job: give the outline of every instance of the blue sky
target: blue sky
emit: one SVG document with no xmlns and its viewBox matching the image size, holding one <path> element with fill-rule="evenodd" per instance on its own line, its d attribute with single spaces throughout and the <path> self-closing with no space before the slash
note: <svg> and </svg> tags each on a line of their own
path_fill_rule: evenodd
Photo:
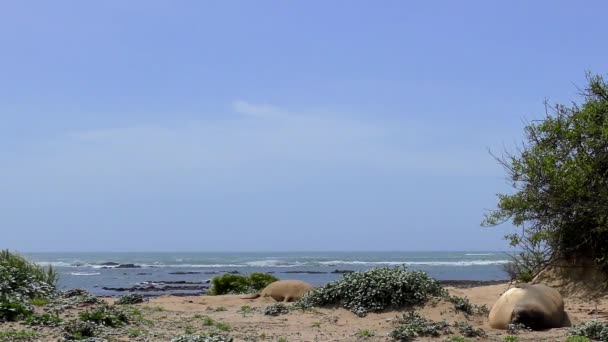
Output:
<svg viewBox="0 0 608 342">
<path fill-rule="evenodd" d="M 29 251 L 96 251 L 381 250 L 498 250 L 507 247 L 501 238 L 511 227 L 491 229 L 479 227 L 485 209 L 495 207 L 495 193 L 509 190 L 502 171 L 487 152 L 513 148 L 521 139 L 524 121 L 543 116 L 543 100 L 567 103 L 579 99 L 577 87 L 585 86 L 584 71 L 607 73 L 604 15 L 608 9 L 605 1 L 264 1 L 60 1 L 5 1 L 0 6 L 0 222 L 3 231 L 0 247 Z"/>
</svg>

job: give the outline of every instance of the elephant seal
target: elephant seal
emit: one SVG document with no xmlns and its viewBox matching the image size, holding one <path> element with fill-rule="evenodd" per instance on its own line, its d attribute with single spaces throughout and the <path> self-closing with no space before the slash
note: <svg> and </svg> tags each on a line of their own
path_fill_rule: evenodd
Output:
<svg viewBox="0 0 608 342">
<path fill-rule="evenodd" d="M 306 293 L 313 289 L 313 286 L 305 282 L 297 280 L 280 280 L 270 284 L 259 293 L 244 297 L 241 298 L 245 299 L 254 299 L 260 297 L 271 297 L 275 300 L 281 302 L 289 302 L 301 299 Z"/>
<path fill-rule="evenodd" d="M 502 294 L 493 306 L 489 314 L 489 322 L 491 327 L 497 329 L 507 329 L 509 324 L 522 324 L 534 330 L 539 330 L 562 327 L 568 325 L 567 315 L 564 311 L 564 303 L 562 298 L 558 291 L 548 286 L 541 284 L 519 284 Z"/>
</svg>

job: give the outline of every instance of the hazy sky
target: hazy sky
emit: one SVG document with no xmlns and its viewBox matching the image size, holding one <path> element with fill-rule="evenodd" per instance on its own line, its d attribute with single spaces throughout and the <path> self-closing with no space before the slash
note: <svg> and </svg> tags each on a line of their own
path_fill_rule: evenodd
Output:
<svg viewBox="0 0 608 342">
<path fill-rule="evenodd" d="M 359 250 L 493 250 L 507 247 L 501 238 L 510 228 L 480 228 L 484 210 L 496 206 L 495 193 L 509 190 L 502 171 L 487 151 L 513 147 L 522 137 L 523 120 L 542 117 L 544 99 L 565 103 L 579 99 L 577 87 L 584 86 L 584 71 L 608 73 L 605 17 L 607 1 L 52 1 L 2 1 L 0 9 L 0 247 L 29 251 L 84 251 Z"/>
</svg>

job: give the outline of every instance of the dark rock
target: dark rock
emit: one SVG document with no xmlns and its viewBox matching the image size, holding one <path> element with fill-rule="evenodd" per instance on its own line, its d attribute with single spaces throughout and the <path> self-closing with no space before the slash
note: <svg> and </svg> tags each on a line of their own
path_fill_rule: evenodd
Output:
<svg viewBox="0 0 608 342">
<path fill-rule="evenodd" d="M 344 274 L 353 273 L 356 271 L 350 270 L 339 270 L 337 269 L 333 271 L 330 273 L 335 274 Z"/>
<path fill-rule="evenodd" d="M 137 273 L 137 275 L 151 275 L 151 273 Z"/>
<path fill-rule="evenodd" d="M 231 270 L 233 271 L 228 271 L 224 273 L 231 274 L 240 274 L 240 272 L 236 270 Z"/>
<path fill-rule="evenodd" d="M 119 264 L 119 265 L 115 267 L 118 268 L 141 268 L 141 266 L 139 265 L 134 264 L 130 263 L 128 264 Z"/>
<path fill-rule="evenodd" d="M 208 272 L 204 272 L 204 274 L 220 274 L 220 272 L 214 271 L 206 271 Z"/>
<path fill-rule="evenodd" d="M 101 263 L 98 265 L 105 266 L 118 266 L 121 264 L 114 262 L 103 262 L 105 263 Z"/>
<path fill-rule="evenodd" d="M 178 275 L 182 275 L 197 274 L 201 274 L 201 272 L 184 271 L 178 271 L 176 272 L 170 272 L 167 274 Z"/>
</svg>

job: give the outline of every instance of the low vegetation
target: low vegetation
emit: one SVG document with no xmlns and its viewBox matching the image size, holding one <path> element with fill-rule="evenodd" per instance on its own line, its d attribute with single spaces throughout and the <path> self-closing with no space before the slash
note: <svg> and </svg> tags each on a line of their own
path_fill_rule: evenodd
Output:
<svg viewBox="0 0 608 342">
<path fill-rule="evenodd" d="M 215 334 L 204 334 L 202 335 L 182 335 L 172 339 L 171 342 L 232 342 L 234 338 L 227 336 Z"/>
<path fill-rule="evenodd" d="M 450 334 L 451 332 L 449 323 L 446 321 L 436 322 L 425 318 L 414 312 L 405 313 L 398 321 L 399 326 L 394 329 L 389 335 L 393 340 L 406 342 L 411 341 L 419 337 L 438 337 L 444 334 Z"/>
<path fill-rule="evenodd" d="M 608 323 L 595 320 L 591 320 L 578 325 L 570 329 L 569 333 L 572 337 L 576 336 L 581 337 L 585 337 L 589 339 L 594 340 L 605 342 L 608 342 Z"/>
<path fill-rule="evenodd" d="M 116 302 L 117 305 L 130 305 L 134 304 L 143 303 L 144 299 L 143 295 L 133 293 L 135 294 L 128 294 L 123 296 L 119 298 Z"/>
<path fill-rule="evenodd" d="M 454 310 L 462 312 L 466 315 L 485 315 L 489 313 L 489 310 L 486 305 L 476 305 L 471 303 L 468 298 L 464 297 L 454 296 L 447 297 L 448 301 L 454 305 Z"/>
<path fill-rule="evenodd" d="M 269 274 L 263 273 L 253 273 L 248 276 L 246 276 L 235 274 L 226 274 L 218 276 L 212 278 L 211 283 L 212 285 L 208 293 L 210 295 L 239 294 L 246 294 L 259 292 L 267 286 L 272 283 L 279 280 L 279 279 Z"/>
<path fill-rule="evenodd" d="M 129 318 L 126 312 L 115 307 L 106 305 L 100 305 L 92 310 L 83 312 L 79 316 L 81 320 L 104 326 L 111 327 L 118 327 L 129 323 Z"/>
<path fill-rule="evenodd" d="M 282 303 L 275 303 L 270 305 L 269 305 L 264 308 L 264 314 L 267 315 L 272 316 L 276 316 L 289 313 L 289 309 L 288 306 Z"/>
<path fill-rule="evenodd" d="M 0 331 L 0 341 L 31 341 L 40 336 L 37 332 L 30 330 L 26 330 L 4 329 Z"/>
<path fill-rule="evenodd" d="M 381 268 L 347 274 L 341 279 L 327 284 L 314 290 L 295 304 L 296 307 L 304 309 L 315 307 L 332 306 L 337 306 L 345 308 L 360 316 L 364 316 L 369 312 L 381 311 L 390 308 L 398 308 L 423 304 L 433 297 L 443 297 L 447 295 L 447 291 L 442 287 L 438 281 L 430 277 L 426 273 L 418 271 L 409 271 L 404 267 L 395 267 L 393 268 Z"/>
</svg>

